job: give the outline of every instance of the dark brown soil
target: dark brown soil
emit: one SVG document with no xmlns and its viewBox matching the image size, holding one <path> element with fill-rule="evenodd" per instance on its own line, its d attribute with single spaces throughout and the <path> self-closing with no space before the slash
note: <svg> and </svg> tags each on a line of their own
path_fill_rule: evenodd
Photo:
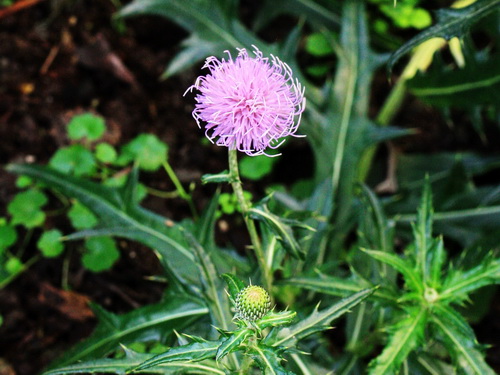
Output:
<svg viewBox="0 0 500 375">
<path fill-rule="evenodd" d="M 69 118 L 76 113 L 92 111 L 104 117 L 108 126 L 106 141 L 118 147 L 143 131 L 153 133 L 169 145 L 169 160 L 183 183 L 198 182 L 202 174 L 219 172 L 226 168 L 226 151 L 217 147 L 201 146 L 202 132 L 198 130 L 191 116 L 192 100 L 182 97 L 183 91 L 193 83 L 196 71 L 189 71 L 161 82 L 159 77 L 170 58 L 178 51 L 177 43 L 187 36 L 183 30 L 160 18 L 144 17 L 128 20 L 124 32 L 115 28 L 111 20 L 114 9 L 112 1 L 88 0 L 84 1 L 42 2 L 0 19 L 0 165 L 22 161 L 46 162 L 59 147 L 69 144 L 65 130 Z M 137 244 L 120 241 L 122 258 L 111 271 L 96 274 L 81 269 L 77 245 L 63 259 L 40 259 L 26 272 L 0 291 L 0 312 L 4 322 L 0 329 L 0 375 L 34 375 L 69 347 L 90 334 L 96 322 L 86 302 L 93 301 L 114 312 L 123 312 L 156 301 L 161 297 L 163 285 L 150 281 L 145 277 L 160 273 L 160 266 L 151 251 Z M 144 205 L 177 221 L 190 215 L 188 207 L 181 199 L 162 200 L 148 199 Z M 479 341 L 494 344 L 500 330 L 499 321 L 500 306 L 497 298 L 491 312 L 478 328 Z M 5 172 L 2 167 L 0 171 L 0 217 L 6 214 L 6 205 L 16 192 L 15 177 Z M 307 176 L 310 171 L 298 172 L 296 166 L 305 162 L 298 152 L 287 161 L 293 168 L 280 168 L 275 180 L 286 180 Z M 174 186 L 163 173 L 141 175 L 146 184 L 162 190 L 173 190 Z M 201 209 L 210 196 L 211 187 L 197 187 L 195 200 Z M 490 363 L 498 365 L 498 348 L 490 351 Z M 25 255 L 28 259 L 36 250 L 32 239 L 28 244 Z M 237 236 L 221 236 L 222 240 L 238 244 Z M 114 65 L 103 55 L 118 60 L 123 65 Z M 250 184 L 245 188 L 262 193 L 257 186 Z M 304 143 L 297 148 L 304 152 Z M 70 272 L 62 271 L 67 264 Z"/>
</svg>

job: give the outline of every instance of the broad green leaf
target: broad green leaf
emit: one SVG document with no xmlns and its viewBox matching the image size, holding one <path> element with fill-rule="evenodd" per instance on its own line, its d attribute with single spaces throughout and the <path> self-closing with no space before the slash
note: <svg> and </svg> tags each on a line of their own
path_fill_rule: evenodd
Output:
<svg viewBox="0 0 500 375">
<path fill-rule="evenodd" d="M 76 140 L 86 138 L 91 141 L 94 141 L 100 139 L 104 133 L 106 129 L 104 119 L 91 113 L 86 113 L 78 115 L 73 116 L 68 125 L 68 135 L 70 139 Z"/>
<path fill-rule="evenodd" d="M 19 258 L 15 257 L 10 257 L 5 263 L 4 265 L 5 269 L 9 275 L 15 275 L 23 271 L 24 270 L 24 266 L 22 262 Z"/>
<path fill-rule="evenodd" d="M 284 349 L 275 347 L 267 346 L 260 344 L 252 347 L 249 353 L 256 362 L 264 375 L 294 375 L 294 373 L 286 370 L 281 364 L 283 360 L 282 353 Z"/>
<path fill-rule="evenodd" d="M 58 360 L 52 364 L 51 368 L 63 366 L 80 361 L 102 356 L 118 348 L 119 344 L 126 345 L 133 342 L 158 340 L 166 334 L 174 330 L 181 330 L 190 325 L 195 321 L 208 313 L 208 309 L 200 300 L 181 295 L 170 294 L 160 303 L 139 308 L 122 315 L 116 315 L 106 311 L 97 305 L 92 306 L 98 319 L 98 325 L 89 337 L 69 350 Z"/>
<path fill-rule="evenodd" d="M 95 173 L 96 165 L 95 159 L 92 153 L 82 145 L 78 144 L 75 144 L 70 146 L 58 149 L 50 160 L 49 165 L 54 169 L 62 173 L 69 174 L 73 174 L 76 176 L 89 176 Z"/>
<path fill-rule="evenodd" d="M 491 256 L 482 260 L 479 265 L 466 271 L 454 269 L 449 270 L 440 293 L 440 300 L 449 301 L 461 301 L 467 299 L 469 294 L 478 289 L 485 286 L 500 283 L 500 258 L 493 259 Z"/>
<path fill-rule="evenodd" d="M 56 257 L 62 253 L 64 249 L 64 245 L 61 240 L 63 234 L 59 230 L 55 229 L 44 232 L 40 238 L 37 243 L 38 248 L 39 248 L 45 257 Z"/>
<path fill-rule="evenodd" d="M 391 266 L 402 274 L 408 287 L 412 290 L 416 292 L 420 295 L 422 295 L 424 290 L 423 281 L 420 274 L 413 268 L 411 263 L 406 259 L 401 258 L 400 256 L 380 251 L 361 249 L 366 253 L 372 257 Z"/>
<path fill-rule="evenodd" d="M 73 227 L 79 230 L 84 229 L 88 229 L 94 227 L 98 224 L 98 220 L 96 216 L 92 212 L 91 210 L 86 207 L 78 201 L 75 201 L 69 210 L 67 214 L 70 220 Z"/>
<path fill-rule="evenodd" d="M 16 225 L 20 224 L 28 228 L 33 228 L 42 224 L 45 220 L 45 215 L 41 208 L 46 204 L 48 200 L 44 193 L 40 191 L 31 189 L 17 194 L 9 203 L 6 210 L 12 215 L 11 225 Z"/>
<path fill-rule="evenodd" d="M 216 361 L 218 361 L 228 354 L 239 349 L 240 344 L 244 341 L 251 335 L 253 334 L 253 330 L 245 327 L 233 332 L 230 336 L 225 339 L 218 348 L 216 355 Z"/>
<path fill-rule="evenodd" d="M 427 321 L 427 311 L 423 308 L 411 308 L 407 317 L 397 323 L 395 327 L 391 328 L 392 332 L 388 341 L 382 353 L 370 364 L 371 368 L 369 374 L 372 375 L 382 375 L 397 374 L 402 363 L 413 349 L 422 342 Z"/>
<path fill-rule="evenodd" d="M 99 143 L 95 148 L 95 155 L 96 159 L 103 163 L 112 163 L 116 160 L 117 156 L 117 152 L 113 146 L 107 143 L 103 142 L 104 143 Z"/>
<path fill-rule="evenodd" d="M 163 163 L 167 160 L 167 153 L 168 149 L 166 144 L 160 140 L 154 134 L 141 134 L 135 138 L 123 147 L 119 156 L 116 162 L 120 165 L 125 165 L 131 162 L 135 162 L 139 168 L 148 171 L 154 171 L 161 167 Z"/>
<path fill-rule="evenodd" d="M 360 278 L 350 278 L 348 279 L 326 275 L 322 273 L 318 273 L 317 276 L 298 276 L 283 280 L 282 283 L 287 284 L 321 293 L 342 297 L 346 297 L 365 289 L 373 287 L 372 284 Z M 384 288 L 380 288 L 375 290 L 372 297 L 392 304 L 397 302 L 398 296 L 393 292 Z"/>
<path fill-rule="evenodd" d="M 270 333 L 264 340 L 266 344 L 274 346 L 292 346 L 302 339 L 316 332 L 326 330 L 330 328 L 330 322 L 348 312 L 357 305 L 373 293 L 376 289 L 365 289 L 341 300 L 327 309 L 319 311 L 317 306 L 311 314 L 297 323 L 288 327 L 282 328 L 276 334 Z"/>
<path fill-rule="evenodd" d="M 463 37 L 472 25 L 482 18 L 493 12 L 498 10 L 500 5 L 500 0 L 478 0 L 466 7 L 458 9 L 440 9 L 437 13 L 438 22 L 408 41 L 401 47 L 393 53 L 389 61 L 388 66 L 389 71 L 400 58 L 412 49 L 421 43 L 431 38 L 440 37 L 449 40 L 454 37 Z"/>
<path fill-rule="evenodd" d="M 244 282 L 234 275 L 232 274 L 226 273 L 221 275 L 221 277 L 226 283 L 228 289 L 229 295 L 232 299 L 234 301 L 236 301 L 236 298 L 238 294 L 241 290 L 245 288 L 245 286 Z"/>
<path fill-rule="evenodd" d="M 442 341 L 448 352 L 455 362 L 460 374 L 475 375 L 494 375 L 495 373 L 484 360 L 484 355 L 480 351 L 476 340 L 474 336 L 470 334 L 470 329 L 465 330 L 465 335 L 463 327 L 468 324 L 464 322 L 458 314 L 443 313 L 442 311 L 437 311 L 431 318 L 434 327 L 441 336 Z"/>
<path fill-rule="evenodd" d="M 82 257 L 82 262 L 85 268 L 93 272 L 101 272 L 110 269 L 119 258 L 120 254 L 113 239 L 109 237 L 90 237 L 85 242 L 85 248 L 86 250 Z"/>
<path fill-rule="evenodd" d="M 4 251 L 12 245 L 17 241 L 17 233 L 15 229 L 12 225 L 6 224 L 0 224 L 0 255 L 2 255 Z"/>
<path fill-rule="evenodd" d="M 178 361 L 184 361 L 197 362 L 206 359 L 214 358 L 221 343 L 220 341 L 203 341 L 199 342 L 195 342 L 182 346 L 172 348 L 164 353 L 155 356 L 141 363 L 137 366 L 129 369 L 128 372 L 134 372 L 154 368 L 160 365 Z"/>
<path fill-rule="evenodd" d="M 133 352 L 132 350 L 125 348 L 126 357 L 118 359 L 101 359 L 78 362 L 77 364 L 60 367 L 46 371 L 42 375 L 58 375 L 88 373 L 108 373 L 124 375 L 131 368 L 135 367 L 149 359 L 154 355 L 150 354 L 145 354 Z M 185 361 L 178 361 L 170 363 L 165 363 L 149 369 L 144 372 L 152 374 L 174 374 L 178 373 L 187 374 L 210 374 L 225 375 L 224 371 L 218 369 L 214 362 L 193 363 L 195 362 Z"/>
<path fill-rule="evenodd" d="M 26 188 L 32 185 L 33 184 L 33 180 L 27 176 L 20 176 L 16 179 L 16 183 L 15 183 L 17 188 L 22 189 Z"/>
<path fill-rule="evenodd" d="M 187 248 L 187 243 L 177 224 L 170 220 L 160 216 L 137 205 L 131 197 L 133 193 L 126 193 L 122 189 L 106 187 L 89 181 L 61 174 L 46 167 L 31 165 L 12 164 L 7 167 L 8 171 L 28 175 L 60 191 L 69 197 L 75 198 L 87 207 L 92 209 L 94 214 L 99 217 L 103 232 L 96 231 L 93 235 L 112 235 L 138 241 L 155 250 L 170 276 L 172 277 L 171 282 L 176 282 L 186 287 L 199 285 L 200 281 L 194 263 L 194 256 L 191 250 Z M 133 187 L 135 183 L 129 182 L 127 191 L 135 191 Z M 131 174 L 129 181 L 135 181 L 136 174 Z"/>
</svg>

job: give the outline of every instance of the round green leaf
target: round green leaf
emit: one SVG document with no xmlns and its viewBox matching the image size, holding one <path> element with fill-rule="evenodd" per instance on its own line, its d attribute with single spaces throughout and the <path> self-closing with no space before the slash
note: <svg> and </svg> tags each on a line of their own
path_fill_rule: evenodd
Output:
<svg viewBox="0 0 500 375">
<path fill-rule="evenodd" d="M 61 241 L 62 233 L 58 230 L 55 229 L 44 232 L 40 238 L 37 243 L 38 248 L 41 250 L 42 254 L 46 257 L 55 257 L 61 254 L 64 249 L 64 245 Z"/>
<path fill-rule="evenodd" d="M 91 228 L 97 225 L 98 221 L 97 217 L 85 206 L 79 202 L 77 200 L 69 210 L 67 214 L 70 220 L 73 227 L 78 230 Z"/>
<path fill-rule="evenodd" d="M 1 225 L 0 228 L 0 255 L 9 247 L 14 244 L 17 240 L 17 233 L 15 229 L 15 228 L 10 225 Z"/>
<path fill-rule="evenodd" d="M 79 139 L 86 138 L 91 141 L 93 141 L 101 138 L 104 133 L 106 128 L 104 120 L 100 117 L 90 113 L 84 113 L 73 117 L 68 125 L 68 134 L 69 138 L 75 140 Z"/>
<path fill-rule="evenodd" d="M 331 45 L 324 34 L 318 32 L 312 34 L 307 37 L 306 42 L 306 49 L 311 55 L 318 56 L 324 56 L 334 53 L 333 49 Z"/>
<path fill-rule="evenodd" d="M 7 261 L 4 266 L 6 271 L 11 275 L 14 275 L 20 273 L 23 269 L 24 268 L 23 264 L 19 258 L 15 257 L 10 257 Z"/>
<path fill-rule="evenodd" d="M 96 159 L 103 163 L 112 163 L 116 160 L 117 156 L 117 153 L 113 146 L 107 143 L 101 143 L 97 145 L 95 149 L 95 153 Z"/>
<path fill-rule="evenodd" d="M 82 262 L 85 268 L 94 272 L 99 272 L 110 269 L 119 258 L 120 254 L 113 239 L 109 237 L 91 237 L 85 241 L 86 252 L 82 257 Z"/>
<path fill-rule="evenodd" d="M 20 175 L 16 180 L 16 187 L 17 187 L 21 189 L 28 187 L 31 185 L 32 185 L 33 181 L 30 177 L 24 175 Z"/>
<path fill-rule="evenodd" d="M 138 167 L 147 171 L 156 171 L 167 159 L 167 151 L 168 149 L 166 144 L 158 139 L 155 135 L 149 134 L 141 134 L 134 139 L 129 143 L 123 147 L 122 152 L 117 161 L 118 164 L 125 165 L 133 161 L 137 163 Z"/>
<path fill-rule="evenodd" d="M 8 205 L 7 210 L 12 216 L 12 225 L 16 225 L 21 224 L 28 228 L 32 228 L 41 225 L 45 219 L 45 214 L 41 209 L 47 202 L 47 197 L 41 192 L 37 190 L 26 190 L 28 191 L 18 193 Z"/>
<path fill-rule="evenodd" d="M 240 172 L 241 176 L 253 180 L 258 180 L 267 175 L 272 171 L 273 166 L 278 159 L 270 157 L 263 155 L 261 156 L 253 156 L 255 157 L 246 156 L 241 159 L 240 166 Z"/>
<path fill-rule="evenodd" d="M 92 175 L 95 171 L 95 160 L 92 153 L 80 144 L 76 144 L 68 147 L 62 148 L 57 151 L 50 160 L 49 165 L 60 172 L 68 174 L 73 173 L 77 176 Z"/>
</svg>

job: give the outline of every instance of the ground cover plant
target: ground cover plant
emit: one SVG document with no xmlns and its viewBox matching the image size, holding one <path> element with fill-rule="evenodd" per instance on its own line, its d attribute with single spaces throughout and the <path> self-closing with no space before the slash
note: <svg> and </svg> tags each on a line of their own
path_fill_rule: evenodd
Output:
<svg viewBox="0 0 500 375">
<path fill-rule="evenodd" d="M 59 258 L 70 244 L 77 244 L 83 270 L 96 273 L 111 269 L 120 260 L 119 239 L 142 244 L 157 257 L 162 271 L 150 277 L 163 285 L 161 300 L 118 314 L 92 303 L 97 325 L 90 335 L 50 363 L 44 374 L 103 373 L 216 374 L 495 374 L 497 363 L 485 354 L 490 347 L 479 341 L 471 324 L 484 318 L 498 293 L 495 284 L 500 283 L 500 197 L 496 173 L 500 164 L 499 152 L 398 153 L 395 143 L 415 137 L 419 130 L 394 121 L 405 108 L 408 95 L 452 123 L 458 115 L 470 119 L 471 134 L 483 143 L 500 124 L 499 0 L 456 1 L 431 14 L 423 1 L 265 1 L 251 8 L 251 22 L 239 15 L 244 5 L 235 0 L 198 1 L 134 0 L 120 8 L 113 21 L 124 27 L 135 18 L 155 14 L 181 26 L 188 33 L 162 74 L 166 80 L 191 68 L 198 76 L 179 91 L 179 98 L 190 105 L 193 119 L 186 125 L 207 138 L 194 147 L 220 147 L 228 154 L 222 168 L 188 184 L 181 182 L 168 146 L 157 134 L 137 132 L 128 142 L 115 147 L 103 138 L 109 127 L 105 118 L 89 110 L 72 116 L 64 126 L 71 145 L 59 148 L 45 164 L 12 162 L 4 168 L 18 177 L 16 184 L 20 191 L 10 200 L 0 224 L 0 286 L 7 288 L 42 258 Z M 277 171 L 292 142 L 304 142 L 310 155 L 308 178 L 246 191 L 249 181 L 258 186 Z M 178 221 L 143 205 L 147 196 L 181 200 L 186 214 Z M 244 247 L 216 240 L 220 219 L 229 217 L 238 225 Z M 175 190 L 158 190 L 142 180 L 160 170 Z M 290 23 L 276 43 L 262 37 L 280 19 Z M 196 202 L 196 185 L 202 183 L 211 193 L 205 205 Z M 378 94 L 377 80 L 390 83 L 388 93 Z M 70 222 L 70 228 L 58 228 L 54 216 Z M 34 240 L 37 250 L 28 257 L 24 248 Z M 56 210 L 45 209 L 56 200 Z M 63 286 L 71 288 L 65 276 Z"/>
</svg>

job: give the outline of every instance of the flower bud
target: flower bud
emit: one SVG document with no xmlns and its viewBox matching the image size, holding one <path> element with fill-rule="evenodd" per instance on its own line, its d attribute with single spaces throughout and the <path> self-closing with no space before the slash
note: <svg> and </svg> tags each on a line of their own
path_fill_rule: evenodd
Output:
<svg viewBox="0 0 500 375">
<path fill-rule="evenodd" d="M 249 321 L 255 321 L 261 318 L 270 310 L 271 300 L 269 293 L 263 288 L 259 286 L 250 285 L 239 292 L 236 298 L 236 305 L 237 317 Z"/>
</svg>

